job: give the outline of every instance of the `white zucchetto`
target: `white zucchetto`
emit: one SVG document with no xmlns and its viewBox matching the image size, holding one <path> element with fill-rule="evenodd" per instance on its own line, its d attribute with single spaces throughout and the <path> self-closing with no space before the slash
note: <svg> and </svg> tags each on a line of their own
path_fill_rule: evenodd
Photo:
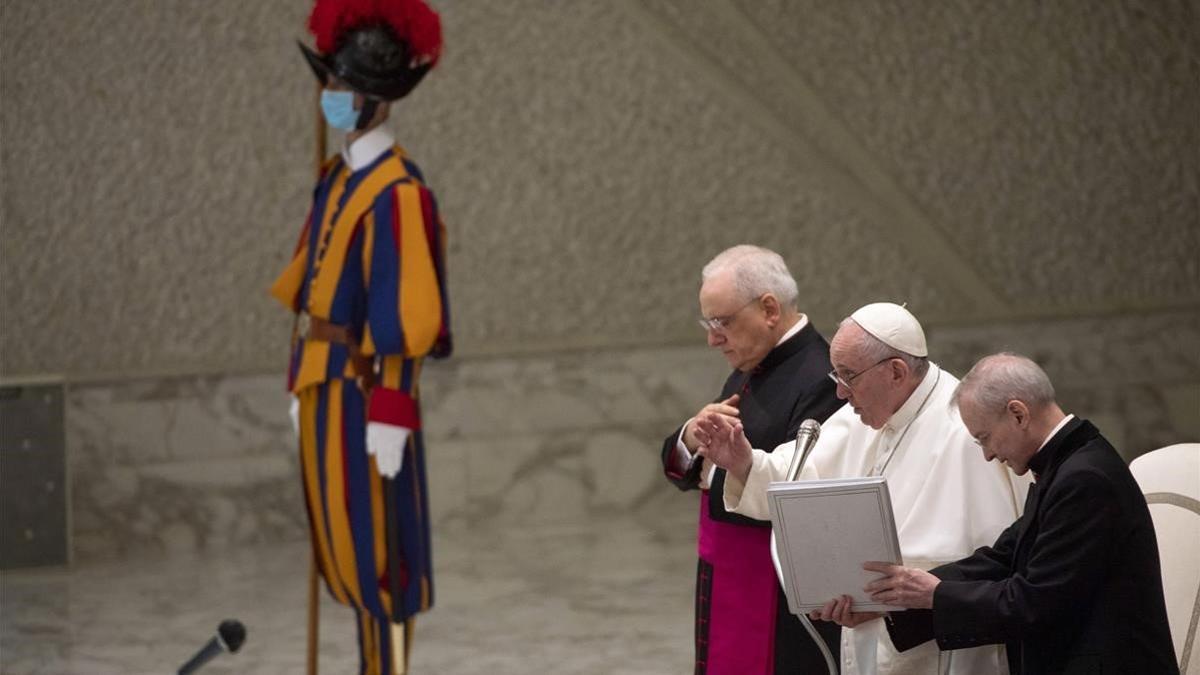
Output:
<svg viewBox="0 0 1200 675">
<path fill-rule="evenodd" d="M 886 302 L 867 304 L 849 316 L 867 332 L 889 346 L 897 350 L 916 357 L 927 357 L 928 353 L 925 335 L 919 322 L 908 310 L 897 304 Z"/>
</svg>

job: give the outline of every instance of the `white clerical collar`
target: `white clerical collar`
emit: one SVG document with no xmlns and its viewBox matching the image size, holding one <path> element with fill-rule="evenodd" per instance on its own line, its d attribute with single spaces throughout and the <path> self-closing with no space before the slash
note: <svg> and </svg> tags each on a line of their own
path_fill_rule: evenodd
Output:
<svg viewBox="0 0 1200 675">
<path fill-rule="evenodd" d="M 1035 455 L 1042 450 L 1053 437 L 1071 420 L 1075 417 L 1073 414 L 1067 414 L 1050 432 L 1043 441 L 1039 447 Z"/>
<path fill-rule="evenodd" d="M 357 171 L 371 164 L 396 143 L 391 131 L 381 125 L 364 134 L 342 150 L 342 157 L 351 171 Z"/>
<path fill-rule="evenodd" d="M 940 369 L 930 361 L 929 367 L 922 381 L 905 402 L 888 420 L 884 426 L 893 429 L 900 429 L 911 423 L 929 397 L 940 376 Z"/>
<path fill-rule="evenodd" d="M 796 324 L 791 327 L 780 339 L 776 344 L 776 347 L 782 344 L 802 330 L 807 324 L 807 318 L 805 314 L 801 313 L 799 319 Z"/>
</svg>

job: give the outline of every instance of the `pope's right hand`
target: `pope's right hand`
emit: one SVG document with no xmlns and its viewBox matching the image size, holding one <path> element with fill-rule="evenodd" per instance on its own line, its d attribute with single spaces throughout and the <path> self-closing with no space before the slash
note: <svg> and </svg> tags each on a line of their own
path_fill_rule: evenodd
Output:
<svg viewBox="0 0 1200 675">
<path fill-rule="evenodd" d="M 745 483 L 753 464 L 753 449 L 744 432 L 743 426 L 740 420 L 715 413 L 710 413 L 694 420 L 700 442 L 697 453 Z"/>
<path fill-rule="evenodd" d="M 862 624 L 882 617 L 884 613 L 876 612 L 853 612 L 853 599 L 847 595 L 843 595 L 826 603 L 821 609 L 810 612 L 809 618 L 816 620 L 830 621 L 847 628 L 854 628 Z"/>
<path fill-rule="evenodd" d="M 699 429 L 697 422 L 709 415 L 719 415 L 728 419 L 732 422 L 737 420 L 740 415 L 740 411 L 737 407 L 740 399 L 739 394 L 735 394 L 724 400 L 706 405 L 693 417 L 693 421 L 685 428 L 682 439 L 685 446 L 694 453 L 702 441 L 698 433 Z"/>
</svg>

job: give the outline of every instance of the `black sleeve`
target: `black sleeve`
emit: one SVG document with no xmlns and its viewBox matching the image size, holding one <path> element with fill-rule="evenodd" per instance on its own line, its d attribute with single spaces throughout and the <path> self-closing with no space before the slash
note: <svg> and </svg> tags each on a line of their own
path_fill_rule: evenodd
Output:
<svg viewBox="0 0 1200 675">
<path fill-rule="evenodd" d="M 699 489 L 700 477 L 703 462 L 694 461 L 684 471 L 673 462 L 676 444 L 683 427 L 682 424 L 664 440 L 660 457 L 663 472 L 668 481 L 683 491 Z M 721 394 L 709 403 L 714 403 L 724 400 L 730 396 L 736 385 L 737 370 L 727 378 L 722 388 Z"/>
<path fill-rule="evenodd" d="M 924 609 L 910 609 L 889 614 L 885 619 L 885 624 L 892 642 L 898 651 L 905 651 L 924 643 L 934 638 L 934 631 L 932 610 Z"/>
<path fill-rule="evenodd" d="M 1030 547 L 1029 557 L 1021 572 L 996 578 L 1001 561 L 977 554 L 966 560 L 971 565 L 961 568 L 979 576 L 959 580 L 947 579 L 938 585 L 934 595 L 934 629 L 941 649 L 956 649 L 985 644 L 1019 641 L 1030 635 L 1052 629 L 1070 613 L 1086 605 L 1105 574 L 1109 572 L 1113 551 L 1116 500 L 1111 483 L 1099 472 L 1084 471 L 1059 476 L 1045 497 L 1038 516 L 1040 526 Z M 1002 537 L 1012 540 L 1015 536 L 1011 527 Z"/>
<path fill-rule="evenodd" d="M 953 563 L 935 568 L 929 571 L 944 582 L 951 581 L 996 581 L 1008 578 L 1012 573 L 1017 540 L 1025 515 L 1002 532 L 991 547 L 981 547 L 968 557 Z M 923 609 L 897 612 L 888 616 L 885 622 L 891 639 L 897 650 L 902 651 L 915 647 L 936 637 L 933 610 Z M 1026 500 L 1027 509 L 1033 499 L 1032 488 Z"/>
<path fill-rule="evenodd" d="M 661 456 L 662 465 L 665 478 L 679 489 L 684 491 L 698 489 L 699 485 L 702 462 L 695 461 L 684 471 L 679 471 L 673 460 L 676 452 L 676 444 L 682 429 L 682 425 L 664 440 Z"/>
<path fill-rule="evenodd" d="M 935 568 L 930 572 L 944 581 L 998 581 L 1006 579 L 1012 575 L 1014 567 L 1014 559 L 1018 535 L 1024 525 L 1024 515 L 1002 532 L 992 546 L 979 548 L 968 557 L 954 563 Z"/>
</svg>

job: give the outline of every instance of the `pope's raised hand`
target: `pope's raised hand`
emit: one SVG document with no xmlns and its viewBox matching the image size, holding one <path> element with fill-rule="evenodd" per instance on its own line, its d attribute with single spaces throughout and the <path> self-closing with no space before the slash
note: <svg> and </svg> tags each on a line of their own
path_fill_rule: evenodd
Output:
<svg viewBox="0 0 1200 675">
<path fill-rule="evenodd" d="M 684 430 L 682 439 L 684 444 L 690 451 L 695 452 L 697 448 L 702 442 L 697 432 L 699 431 L 696 422 L 709 414 L 717 414 L 735 420 L 741 415 L 737 406 L 740 399 L 739 395 L 735 393 L 726 399 L 704 406 L 694 417 Z"/>
<path fill-rule="evenodd" d="M 740 420 L 715 413 L 709 413 L 695 419 L 694 423 L 697 428 L 697 437 L 700 441 L 697 453 L 736 477 L 744 483 L 747 479 L 753 463 L 753 452 Z"/>
</svg>

